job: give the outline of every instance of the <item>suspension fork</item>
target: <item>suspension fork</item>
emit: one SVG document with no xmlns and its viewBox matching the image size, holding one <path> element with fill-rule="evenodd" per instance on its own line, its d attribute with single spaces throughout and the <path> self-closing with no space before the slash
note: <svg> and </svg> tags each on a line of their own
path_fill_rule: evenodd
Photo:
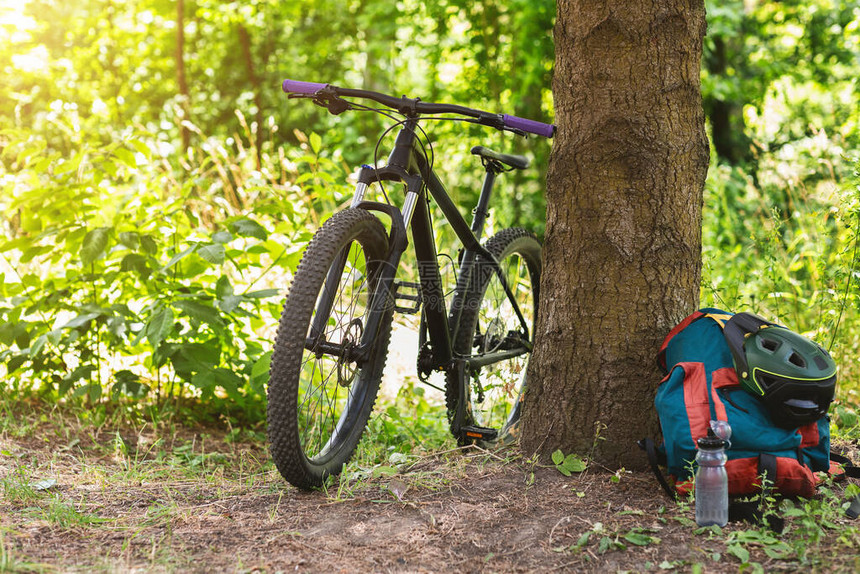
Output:
<svg viewBox="0 0 860 574">
<path fill-rule="evenodd" d="M 349 246 L 345 246 L 337 253 L 327 273 L 322 293 L 318 302 L 315 315 L 312 322 L 309 337 L 315 346 L 326 344 L 321 338 L 335 301 L 335 297 L 349 254 Z M 368 187 L 368 182 L 358 181 L 350 208 L 355 208 L 363 201 Z"/>
<path fill-rule="evenodd" d="M 392 228 L 389 237 L 389 248 L 385 259 L 376 262 L 372 268 L 368 267 L 366 280 L 371 289 L 369 305 L 367 310 L 360 345 L 348 348 L 341 344 L 325 341 L 323 334 L 337 297 L 337 291 L 349 254 L 349 247 L 344 247 L 339 251 L 327 273 L 322 294 L 318 301 L 309 336 L 305 346 L 309 350 L 337 356 L 349 361 L 354 361 L 361 365 L 366 361 L 374 344 L 382 317 L 392 304 L 391 295 L 392 286 L 400 259 L 408 244 L 406 232 L 402 222 L 400 211 L 396 207 L 386 204 L 361 200 L 355 203 L 355 209 L 383 212 L 391 218 Z"/>
<path fill-rule="evenodd" d="M 422 195 L 423 181 L 420 175 L 409 173 L 405 166 L 409 163 L 415 139 L 413 125 L 408 125 L 399 134 L 387 166 L 376 169 L 367 165 L 362 166 L 350 208 L 381 212 L 387 215 L 391 222 L 388 253 L 385 260 L 380 262 L 378 267 L 372 270 L 368 269 L 368 279 L 373 288 L 360 346 L 348 349 L 340 345 L 328 343 L 321 338 L 335 301 L 337 289 L 349 255 L 349 247 L 345 247 L 337 254 L 327 274 L 322 295 L 318 303 L 316 314 L 312 322 L 309 341 L 306 346 L 311 350 L 318 350 L 361 363 L 366 360 L 374 343 L 382 316 L 393 303 L 391 292 L 399 261 L 408 244 L 406 229 Z M 393 181 L 406 184 L 406 199 L 402 212 L 392 205 L 365 200 L 366 191 L 372 182 Z M 374 278 L 371 273 L 379 276 Z"/>
</svg>

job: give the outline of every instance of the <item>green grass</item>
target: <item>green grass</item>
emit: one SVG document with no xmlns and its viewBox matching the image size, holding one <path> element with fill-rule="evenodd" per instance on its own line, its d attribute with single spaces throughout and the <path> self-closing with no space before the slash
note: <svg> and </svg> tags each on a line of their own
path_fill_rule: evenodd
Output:
<svg viewBox="0 0 860 574">
<path fill-rule="evenodd" d="M 33 503 L 41 498 L 40 494 L 32 486 L 25 467 L 18 467 L 18 469 L 1 480 L 4 498 L 8 503 L 19 505 Z"/>
<path fill-rule="evenodd" d="M 87 526 L 104 522 L 98 515 L 79 510 L 80 503 L 76 504 L 64 498 L 61 494 L 56 492 L 57 486 L 57 479 L 37 479 L 40 474 L 39 469 L 31 468 L 25 465 L 20 465 L 13 473 L 2 479 L 3 499 L 6 503 L 17 509 L 20 514 L 31 520 L 42 520 L 62 528 L 72 528 L 82 526 Z"/>
<path fill-rule="evenodd" d="M 48 571 L 52 569 L 49 565 L 30 562 L 20 557 L 7 543 L 4 531 L 0 528 L 0 573 L 27 573 Z"/>
<path fill-rule="evenodd" d="M 42 519 L 61 528 L 67 529 L 79 527 L 86 527 L 103 523 L 110 520 L 102 518 L 95 514 L 80 511 L 75 503 L 65 500 L 61 495 L 51 495 L 39 508 L 33 511 L 31 515 Z"/>
</svg>

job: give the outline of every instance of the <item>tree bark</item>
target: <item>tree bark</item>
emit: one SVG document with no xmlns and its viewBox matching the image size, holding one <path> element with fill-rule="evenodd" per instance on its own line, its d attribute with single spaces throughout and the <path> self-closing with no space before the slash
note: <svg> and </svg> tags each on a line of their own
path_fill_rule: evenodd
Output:
<svg viewBox="0 0 860 574">
<path fill-rule="evenodd" d="M 522 448 L 526 453 L 577 452 L 614 467 L 638 468 L 645 462 L 635 445 L 637 439 L 659 432 L 653 401 L 660 375 L 654 358 L 663 338 L 675 323 L 698 306 L 701 265 L 701 214 L 703 190 L 709 158 L 700 87 L 700 65 L 706 24 L 703 0 L 613 1 L 558 0 L 555 31 L 556 59 L 553 87 L 558 131 L 553 146 L 547 180 L 547 226 L 535 353 L 531 362 L 524 414 Z"/>
</svg>

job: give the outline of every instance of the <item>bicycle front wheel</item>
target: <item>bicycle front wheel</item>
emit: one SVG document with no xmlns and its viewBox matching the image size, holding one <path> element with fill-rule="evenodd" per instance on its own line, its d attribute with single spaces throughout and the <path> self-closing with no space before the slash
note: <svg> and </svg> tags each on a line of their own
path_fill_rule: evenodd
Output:
<svg viewBox="0 0 860 574">
<path fill-rule="evenodd" d="M 351 209 L 336 214 L 315 234 L 300 262 L 281 315 L 271 362 L 267 414 L 272 457 L 281 475 L 295 486 L 306 489 L 322 486 L 327 476 L 338 474 L 355 450 L 376 399 L 389 345 L 393 308 L 389 305 L 383 313 L 371 352 L 365 361 L 357 363 L 349 352 L 361 342 L 370 312 L 371 299 L 378 284 L 388 245 L 386 232 L 380 221 L 368 211 Z"/>
<path fill-rule="evenodd" d="M 474 357 L 512 350 L 515 356 L 481 367 L 467 370 L 463 383 L 451 372 L 446 381 L 446 395 L 449 418 L 453 419 L 458 400 L 460 384 L 466 385 L 466 424 L 499 430 L 494 443 L 506 442 L 516 437 L 520 419 L 522 397 L 525 390 L 527 368 L 533 342 L 538 304 L 541 267 L 541 245 L 534 235 L 524 229 L 513 228 L 503 230 L 487 241 L 486 248 L 498 260 L 506 282 L 514 296 L 528 328 L 527 336 L 498 276 L 490 266 L 479 258 L 475 262 L 470 291 L 464 299 L 464 308 L 459 328 L 454 340 L 454 350 L 459 356 Z"/>
</svg>

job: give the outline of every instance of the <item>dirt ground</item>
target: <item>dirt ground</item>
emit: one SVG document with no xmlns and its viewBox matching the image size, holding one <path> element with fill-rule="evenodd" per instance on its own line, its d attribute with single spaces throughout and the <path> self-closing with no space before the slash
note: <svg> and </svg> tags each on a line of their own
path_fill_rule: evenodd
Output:
<svg viewBox="0 0 860 574">
<path fill-rule="evenodd" d="M 397 475 L 364 478 L 316 492 L 301 492 L 284 483 L 268 462 L 262 442 L 238 444 L 195 434 L 158 447 L 172 457 L 159 457 L 143 437 L 122 437 L 114 432 L 64 433 L 36 429 L 30 436 L 0 438 L 0 477 L 3 481 L 0 571 L 211 572 L 576 572 L 655 571 L 738 572 L 742 562 L 726 552 L 726 533 L 748 526 L 729 526 L 720 534 L 696 532 L 692 510 L 669 503 L 650 474 L 610 471 L 593 467 L 568 479 L 554 468 L 539 467 L 512 453 L 496 455 L 474 450 L 456 450 L 413 461 Z M 758 561 L 765 571 L 796 571 L 796 562 L 775 560 L 752 544 L 750 561 Z M 859 560 L 855 554 L 829 558 L 825 570 L 857 571 Z M 820 548 L 837 548 L 836 531 Z"/>
</svg>

